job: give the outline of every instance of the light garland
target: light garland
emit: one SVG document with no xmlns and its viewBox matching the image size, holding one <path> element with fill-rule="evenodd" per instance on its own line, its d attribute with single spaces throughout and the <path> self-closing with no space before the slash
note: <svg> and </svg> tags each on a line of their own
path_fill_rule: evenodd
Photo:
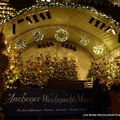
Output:
<svg viewBox="0 0 120 120">
<path fill-rule="evenodd" d="M 33 39 L 37 42 L 42 41 L 44 37 L 44 34 L 41 32 L 37 31 L 33 33 Z"/>
<path fill-rule="evenodd" d="M 104 51 L 104 49 L 103 44 L 101 45 L 97 45 L 93 47 L 93 52 L 98 55 L 102 54 Z"/>
<path fill-rule="evenodd" d="M 11 88 L 9 89 L 13 88 L 9 85 L 15 82 L 20 76 L 20 68 L 21 70 L 20 65 L 20 57 L 18 49 L 14 44 L 14 48 L 12 45 L 12 43 L 8 45 L 6 51 L 4 51 L 4 54 L 8 56 L 9 58 L 9 62 L 10 66 L 9 67 L 5 72 L 3 75 L 4 75 L 5 89 L 7 88 Z"/>
<path fill-rule="evenodd" d="M 24 13 L 26 13 L 33 9 L 39 8 L 47 6 L 48 7 L 61 7 L 72 8 L 76 8 L 74 9 L 79 8 L 77 9 L 82 8 L 84 8 L 82 9 L 88 10 L 95 13 L 100 16 L 102 17 L 106 17 L 104 18 L 111 20 L 109 21 L 113 22 L 119 29 L 120 23 L 116 21 L 109 16 L 98 11 L 94 8 L 92 7 L 87 6 L 83 6 L 79 4 L 71 3 L 72 4 L 68 3 L 70 4 L 66 3 L 57 3 L 59 2 L 55 3 L 51 2 L 50 3 L 46 2 L 44 2 L 40 4 L 32 5 L 31 7 L 22 9 L 23 10 L 18 11 L 15 13 L 11 15 L 6 16 L 6 18 L 1 20 L 0 22 L 0 26 L 1 25 L 7 22 L 13 18 L 20 15 Z"/>
<path fill-rule="evenodd" d="M 80 41 L 80 44 L 84 46 L 87 46 L 89 42 L 89 39 L 85 33 L 82 37 L 81 35 Z"/>
<path fill-rule="evenodd" d="M 55 35 L 55 39 L 59 42 L 63 42 L 67 40 L 68 40 L 69 36 L 69 33 L 67 32 L 68 31 L 62 28 L 60 28 L 60 29 L 56 31 Z"/>
<path fill-rule="evenodd" d="M 10 15 L 14 13 L 15 13 L 15 9 L 10 6 L 7 1 L 1 1 L 0 4 L 0 19 L 3 19 L 7 16 L 5 15 Z"/>
<path fill-rule="evenodd" d="M 95 80 L 95 78 L 98 78 L 106 80 L 107 82 L 108 87 L 110 87 L 113 83 L 116 77 L 117 78 L 118 78 L 119 81 L 120 77 L 120 64 L 118 62 L 117 63 L 115 59 L 110 59 L 113 57 L 111 56 L 107 56 L 109 57 L 104 57 L 96 61 L 92 62 L 91 66 L 89 70 L 87 78 L 90 80 L 92 79 Z"/>
<path fill-rule="evenodd" d="M 70 80 L 77 80 L 77 70 L 76 61 L 72 59 L 70 60 L 69 61 L 67 57 L 63 57 L 62 59 L 55 56 L 56 57 L 51 57 L 50 55 L 44 56 L 41 54 L 33 61 L 34 60 L 30 60 L 26 61 L 26 65 L 25 63 L 24 65 L 21 59 L 21 55 L 17 50 L 17 49 L 13 47 L 10 44 L 8 52 L 7 50 L 6 53 L 7 54 L 9 55 L 10 64 L 9 68 L 5 71 L 4 75 L 5 89 L 11 89 L 19 87 L 20 86 L 16 86 L 15 84 L 17 80 L 20 81 L 21 85 L 26 86 L 30 86 L 28 85 L 43 87 L 47 84 L 47 80 L 49 79 Z"/>
</svg>

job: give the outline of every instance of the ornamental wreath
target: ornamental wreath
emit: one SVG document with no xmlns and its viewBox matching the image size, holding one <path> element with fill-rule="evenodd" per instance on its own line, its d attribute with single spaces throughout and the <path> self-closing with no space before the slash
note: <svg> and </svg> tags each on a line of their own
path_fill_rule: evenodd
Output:
<svg viewBox="0 0 120 120">
<path fill-rule="evenodd" d="M 60 29 L 56 31 L 55 35 L 55 39 L 59 42 L 63 42 L 67 40 L 68 40 L 69 36 L 69 34 L 65 29 L 61 28 Z"/>
</svg>

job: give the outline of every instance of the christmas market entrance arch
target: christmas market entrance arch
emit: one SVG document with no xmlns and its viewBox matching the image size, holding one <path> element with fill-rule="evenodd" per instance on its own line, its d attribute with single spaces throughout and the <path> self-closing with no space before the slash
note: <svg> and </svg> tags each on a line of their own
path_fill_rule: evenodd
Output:
<svg viewBox="0 0 120 120">
<path fill-rule="evenodd" d="M 47 45 L 52 45 L 54 44 L 50 41 L 58 42 L 58 45 L 59 43 L 61 47 L 71 48 L 74 52 L 75 51 L 79 48 L 88 56 L 89 60 L 87 60 L 88 64 L 87 65 L 89 69 L 90 63 L 91 60 L 95 60 L 99 58 L 105 54 L 117 48 L 119 48 L 119 45 L 116 40 L 117 40 L 118 36 L 118 27 L 116 24 L 117 22 L 112 19 L 104 14 L 99 13 L 98 11 L 93 8 L 77 5 L 66 5 L 54 3 L 48 3 L 50 4 L 35 5 L 27 9 L 27 8 L 16 13 L 16 14 L 12 16 L 11 15 L 12 19 L 9 17 L 2 21 L 1 22 L 1 28 L 5 34 L 5 43 L 7 44 L 7 48 L 5 52 L 5 54 L 9 56 L 10 60 L 13 62 L 14 57 L 11 57 L 13 53 L 15 57 L 16 53 L 17 55 L 17 51 L 22 52 L 27 48 L 31 46 L 35 43 L 38 45 L 38 48 L 44 47 Z M 16 67 L 17 76 L 14 76 L 17 78 L 19 75 L 19 71 Z M 116 34 L 113 34 L 112 30 L 114 29 L 116 32 Z M 10 69 L 14 69 L 13 66 L 10 66 Z M 60 48 L 57 44 L 57 50 Z M 111 30 L 107 31 L 109 27 L 110 29 Z M 12 78 L 10 82 L 13 82 Z M 47 44 L 44 44 L 44 40 L 45 42 Z M 10 51 L 15 50 L 12 52 Z"/>
</svg>

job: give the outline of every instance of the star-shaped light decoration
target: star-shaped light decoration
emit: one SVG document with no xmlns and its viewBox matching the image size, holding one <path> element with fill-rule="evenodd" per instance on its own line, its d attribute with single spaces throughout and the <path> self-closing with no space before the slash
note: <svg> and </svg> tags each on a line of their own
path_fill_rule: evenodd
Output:
<svg viewBox="0 0 120 120">
<path fill-rule="evenodd" d="M 98 55 L 102 54 L 104 51 L 104 45 L 103 44 L 101 45 L 97 45 L 93 47 L 93 52 Z"/>
<path fill-rule="evenodd" d="M 33 39 L 37 42 L 42 41 L 44 37 L 44 34 L 42 32 L 38 31 L 37 31 L 33 33 Z"/>
<path fill-rule="evenodd" d="M 62 28 L 61 28 L 57 30 L 55 34 L 55 39 L 59 42 L 65 42 L 67 39 L 68 41 L 69 35 L 68 31 Z"/>
<path fill-rule="evenodd" d="M 17 43 L 15 43 L 18 50 L 22 50 L 26 48 L 26 42 L 20 39 L 15 42 Z"/>
<path fill-rule="evenodd" d="M 81 36 L 80 40 L 80 44 L 84 46 L 87 46 L 89 42 L 89 38 L 88 38 L 87 34 L 83 34 L 85 35 Z"/>
</svg>

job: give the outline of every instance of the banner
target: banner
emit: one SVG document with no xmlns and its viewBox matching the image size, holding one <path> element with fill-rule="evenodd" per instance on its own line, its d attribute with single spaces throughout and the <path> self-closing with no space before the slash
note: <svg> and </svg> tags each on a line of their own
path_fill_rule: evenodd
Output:
<svg viewBox="0 0 120 120">
<path fill-rule="evenodd" d="M 41 116 L 52 115 L 52 116 L 57 115 L 81 115 L 85 113 L 89 113 L 92 112 L 92 103 L 91 96 L 92 93 L 90 89 L 89 90 L 85 89 L 79 89 L 75 90 L 71 89 L 42 89 L 32 88 L 30 89 L 21 89 L 11 90 L 5 93 L 3 99 L 3 109 L 5 113 L 15 115 L 37 115 Z"/>
</svg>

